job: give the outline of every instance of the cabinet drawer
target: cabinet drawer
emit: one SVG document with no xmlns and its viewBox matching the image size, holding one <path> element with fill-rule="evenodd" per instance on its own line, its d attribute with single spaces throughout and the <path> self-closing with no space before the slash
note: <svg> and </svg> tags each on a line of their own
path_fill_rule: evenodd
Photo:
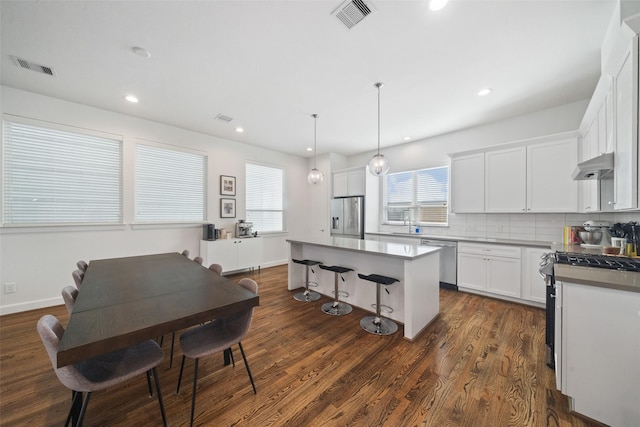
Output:
<svg viewBox="0 0 640 427">
<path fill-rule="evenodd" d="M 458 242 L 458 252 L 463 253 L 511 258 L 521 258 L 521 248 L 516 246 L 502 245 L 492 245 Z"/>
</svg>

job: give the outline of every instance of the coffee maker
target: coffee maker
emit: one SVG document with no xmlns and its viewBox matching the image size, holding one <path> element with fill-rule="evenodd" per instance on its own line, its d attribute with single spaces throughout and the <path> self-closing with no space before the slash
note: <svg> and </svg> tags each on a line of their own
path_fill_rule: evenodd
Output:
<svg viewBox="0 0 640 427">
<path fill-rule="evenodd" d="M 244 220 L 239 220 L 236 224 L 236 238 L 244 238 L 253 237 L 252 231 L 253 223 L 249 222 L 247 222 Z"/>
</svg>

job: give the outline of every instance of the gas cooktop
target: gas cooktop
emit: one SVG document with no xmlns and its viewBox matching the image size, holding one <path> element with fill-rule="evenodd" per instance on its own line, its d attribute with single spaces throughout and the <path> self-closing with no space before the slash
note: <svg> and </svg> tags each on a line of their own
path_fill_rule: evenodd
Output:
<svg viewBox="0 0 640 427">
<path fill-rule="evenodd" d="M 617 270 L 624 271 L 640 272 L 640 259 L 634 259 L 626 257 L 579 253 L 561 252 L 556 252 L 555 257 L 555 262 L 559 264 L 568 264 L 576 266 L 582 266 Z"/>
</svg>

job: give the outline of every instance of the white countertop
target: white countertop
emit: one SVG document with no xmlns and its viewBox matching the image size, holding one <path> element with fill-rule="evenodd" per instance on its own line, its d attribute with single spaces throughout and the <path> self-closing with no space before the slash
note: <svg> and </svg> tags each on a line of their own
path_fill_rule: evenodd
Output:
<svg viewBox="0 0 640 427">
<path fill-rule="evenodd" d="M 378 231 L 380 232 L 367 232 L 364 234 L 417 238 L 415 239 L 423 238 L 432 240 L 461 242 L 478 243 L 484 243 L 508 245 L 547 248 L 551 247 L 552 243 L 553 242 L 515 239 L 490 238 L 474 237 L 435 235 L 408 233 Z"/>
<path fill-rule="evenodd" d="M 385 242 L 370 240 L 362 240 L 353 238 L 335 237 L 321 238 L 305 237 L 299 238 L 289 238 L 285 241 L 292 243 L 307 244 L 344 250 L 396 257 L 404 259 L 414 259 L 434 253 L 442 249 L 438 247 L 422 246 L 418 243 L 412 244 Z"/>
</svg>

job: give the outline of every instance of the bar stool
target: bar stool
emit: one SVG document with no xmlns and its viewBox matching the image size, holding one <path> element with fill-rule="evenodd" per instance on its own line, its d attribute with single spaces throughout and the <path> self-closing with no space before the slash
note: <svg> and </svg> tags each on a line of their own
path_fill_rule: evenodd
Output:
<svg viewBox="0 0 640 427">
<path fill-rule="evenodd" d="M 293 262 L 307 266 L 306 273 L 305 290 L 294 295 L 294 299 L 298 301 L 305 302 L 309 302 L 318 300 L 321 296 L 320 294 L 314 291 L 309 290 L 310 283 L 309 280 L 309 269 L 314 273 L 312 266 L 321 264 L 321 261 L 307 260 L 309 259 L 301 260 L 292 259 Z M 318 286 L 315 284 L 311 286 Z"/>
<path fill-rule="evenodd" d="M 318 267 L 322 269 L 334 272 L 335 282 L 334 280 L 335 286 L 334 294 L 335 298 L 333 302 L 326 303 L 322 305 L 322 311 L 330 315 L 339 316 L 347 314 L 352 311 L 352 307 L 348 304 L 339 301 L 339 295 L 346 297 L 350 296 L 347 292 L 338 290 L 338 275 L 344 282 L 343 274 L 354 269 L 338 266 L 327 266 L 322 264 Z"/>
<path fill-rule="evenodd" d="M 376 304 L 372 305 L 376 307 L 376 316 L 368 316 L 361 319 L 360 324 L 365 331 L 378 335 L 389 335 L 395 333 L 398 329 L 398 325 L 393 321 L 389 319 L 381 317 L 381 308 L 383 307 L 380 302 L 380 295 L 381 285 L 387 286 L 399 281 L 398 279 L 375 274 L 365 275 L 358 273 L 358 278 L 376 283 Z M 388 306 L 384 306 L 387 313 L 391 313 L 394 310 Z M 389 292 L 385 287 L 385 291 Z"/>
</svg>

